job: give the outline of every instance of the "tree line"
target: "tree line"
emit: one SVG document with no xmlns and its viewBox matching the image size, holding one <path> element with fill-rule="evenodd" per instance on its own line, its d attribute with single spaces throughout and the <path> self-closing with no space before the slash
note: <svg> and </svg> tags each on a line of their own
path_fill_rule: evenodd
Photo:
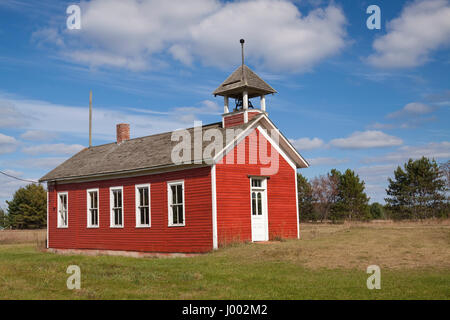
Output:
<svg viewBox="0 0 450 320">
<path fill-rule="evenodd" d="M 385 204 L 375 203 L 369 204 L 369 198 L 365 191 L 365 183 L 351 168 L 343 172 L 333 169 L 328 173 L 309 180 L 302 175 L 298 173 L 298 192 L 299 216 L 301 221 L 323 221 L 389 219 L 422 219 L 435 217 L 440 218 L 448 218 L 450 211 L 449 199 L 450 181 L 450 161 L 439 165 L 433 160 L 423 157 L 415 161 L 411 159 L 401 167 L 397 167 L 393 174 L 393 178 L 388 179 L 387 197 L 385 199 Z M 0 227 L 16 229 L 36 229 L 46 227 L 46 214 L 47 206 L 46 191 L 42 185 L 31 184 L 16 191 L 11 201 L 7 201 L 8 206 L 6 212 L 0 208 Z"/>
<path fill-rule="evenodd" d="M 407 219 L 448 218 L 450 210 L 449 201 L 450 161 L 439 165 L 433 160 L 423 157 L 417 160 L 410 159 L 402 167 L 398 166 L 394 172 L 393 178 L 388 178 L 388 187 L 386 191 L 385 205 L 378 203 L 369 204 L 369 198 L 365 191 L 365 182 L 350 168 L 343 172 L 333 169 L 328 173 L 309 180 L 302 175 L 298 173 L 298 192 L 299 216 L 301 221 L 322 221 L 389 219 Z"/>
</svg>

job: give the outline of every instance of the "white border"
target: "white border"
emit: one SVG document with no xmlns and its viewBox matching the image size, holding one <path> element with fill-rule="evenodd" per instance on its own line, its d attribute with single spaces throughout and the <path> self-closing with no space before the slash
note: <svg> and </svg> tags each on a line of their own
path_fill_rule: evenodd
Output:
<svg viewBox="0 0 450 320">
<path fill-rule="evenodd" d="M 212 223 L 213 245 L 213 249 L 218 249 L 218 244 L 217 223 L 217 201 L 216 180 L 216 167 L 214 164 L 211 168 L 211 179 L 212 201 Z"/>
<path fill-rule="evenodd" d="M 67 229 L 69 226 L 69 199 L 68 192 L 66 191 L 62 192 L 57 192 L 57 228 L 62 229 Z M 66 195 L 67 199 L 67 222 L 66 226 L 61 226 L 60 223 L 60 215 L 59 217 L 60 209 L 60 195 Z"/>
<path fill-rule="evenodd" d="M 171 227 L 184 227 L 186 224 L 186 217 L 185 212 L 186 202 L 185 193 L 184 180 L 176 180 L 178 181 L 173 181 L 167 182 L 167 192 L 168 198 L 167 196 L 168 214 L 168 226 Z M 171 186 L 174 185 L 178 185 L 180 184 L 182 185 L 183 199 L 183 207 L 182 205 L 183 211 L 183 223 L 181 224 L 173 224 L 173 218 L 171 214 L 171 208 L 170 204 L 172 203 Z"/>
<path fill-rule="evenodd" d="M 135 210 L 136 228 L 150 228 L 151 226 L 151 190 L 150 183 L 146 184 L 141 184 L 135 185 Z M 149 223 L 147 224 L 141 224 L 140 221 L 140 213 L 138 209 L 139 205 L 138 189 L 140 188 L 144 188 L 144 187 L 148 188 L 148 198 L 149 204 L 148 202 L 149 208 Z"/>
<path fill-rule="evenodd" d="M 87 189 L 86 192 L 86 197 L 87 217 L 87 228 L 99 228 L 100 224 L 100 204 L 99 189 L 97 188 L 93 188 L 91 189 Z M 98 224 L 96 225 L 91 225 L 89 217 L 90 202 L 89 193 L 92 192 L 97 192 L 97 206 Z"/>
<path fill-rule="evenodd" d="M 117 186 L 115 187 L 111 187 L 109 188 L 110 192 L 110 228 L 124 228 L 124 203 L 123 199 L 124 197 L 123 190 L 123 186 Z M 122 225 L 113 225 L 113 220 L 114 222 L 113 215 L 113 206 L 114 202 L 113 195 L 113 190 L 117 190 L 120 189 L 121 191 L 121 195 L 122 199 L 121 204 L 122 202 Z"/>
</svg>

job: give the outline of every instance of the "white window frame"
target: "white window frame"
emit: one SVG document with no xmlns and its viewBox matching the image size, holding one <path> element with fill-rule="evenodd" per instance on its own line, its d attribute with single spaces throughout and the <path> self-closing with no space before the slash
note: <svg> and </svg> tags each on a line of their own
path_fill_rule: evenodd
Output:
<svg viewBox="0 0 450 320">
<path fill-rule="evenodd" d="M 69 201 L 68 192 L 58 192 L 57 195 L 57 228 L 62 228 L 60 229 L 68 228 L 69 224 Z M 61 204 L 60 197 L 61 195 L 65 195 L 67 200 L 67 209 L 66 207 L 67 215 L 67 220 L 65 225 L 62 224 L 62 220 L 60 214 Z"/>
<path fill-rule="evenodd" d="M 135 185 L 135 202 L 136 222 L 136 228 L 150 228 L 151 226 L 151 195 L 150 184 L 138 184 L 140 185 Z M 141 224 L 141 219 L 139 207 L 140 205 L 139 188 L 147 188 L 148 190 L 148 201 L 149 217 L 148 224 Z"/>
<path fill-rule="evenodd" d="M 168 203 L 168 226 L 171 227 L 182 227 L 186 225 L 186 217 L 185 212 L 186 200 L 185 195 L 184 180 L 179 180 L 177 181 L 172 181 L 167 183 Z M 182 187 L 182 194 L 183 200 L 182 204 L 183 212 L 182 210 L 183 216 L 183 223 L 179 223 L 175 224 L 173 223 L 172 202 L 172 197 L 171 186 L 175 186 L 173 185 L 181 185 Z"/>
<path fill-rule="evenodd" d="M 123 228 L 124 226 L 124 200 L 123 202 L 124 197 L 123 190 L 123 186 L 119 186 L 115 187 L 110 187 L 110 228 Z M 121 206 L 122 212 L 121 210 L 122 218 L 122 224 L 120 225 L 115 225 L 114 222 L 114 213 L 113 209 L 114 205 L 114 196 L 113 191 L 115 191 L 116 190 L 121 190 L 121 200 L 122 208 Z"/>
<path fill-rule="evenodd" d="M 100 210 L 99 189 L 97 188 L 93 188 L 95 189 L 89 189 L 86 191 L 87 197 L 87 228 L 99 228 L 100 220 L 99 222 L 100 214 Z M 93 209 L 89 206 L 91 206 L 91 202 L 90 195 L 91 192 L 96 192 L 97 194 L 97 225 L 93 225 L 91 222 L 91 214 L 90 216 L 91 211 L 89 210 Z"/>
</svg>

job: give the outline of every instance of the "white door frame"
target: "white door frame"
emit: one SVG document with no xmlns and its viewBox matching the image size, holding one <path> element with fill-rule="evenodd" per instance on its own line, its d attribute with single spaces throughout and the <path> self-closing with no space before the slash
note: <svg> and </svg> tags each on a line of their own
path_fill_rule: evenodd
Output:
<svg viewBox="0 0 450 320">
<path fill-rule="evenodd" d="M 250 180 L 250 208 L 251 226 L 252 242 L 263 241 L 269 241 L 268 215 L 268 211 L 267 190 L 267 177 L 252 177 L 248 180 Z M 253 229 L 253 225 L 252 202 L 252 191 L 259 191 L 263 193 L 262 201 L 262 205 L 264 224 L 265 230 L 264 239 L 255 239 Z M 261 180 L 261 187 L 252 187 L 252 181 L 253 179 Z"/>
</svg>

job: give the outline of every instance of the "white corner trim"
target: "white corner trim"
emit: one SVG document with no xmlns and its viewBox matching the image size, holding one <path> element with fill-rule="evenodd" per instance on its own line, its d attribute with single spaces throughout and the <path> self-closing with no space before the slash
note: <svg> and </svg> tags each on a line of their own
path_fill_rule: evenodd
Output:
<svg viewBox="0 0 450 320">
<path fill-rule="evenodd" d="M 47 235 L 46 247 L 48 250 L 49 246 L 49 198 L 48 183 L 47 185 L 47 221 L 46 226 L 47 224 L 47 231 L 46 229 Z"/>
<path fill-rule="evenodd" d="M 211 173 L 212 205 L 212 222 L 213 244 L 213 249 L 218 249 L 218 244 L 217 223 L 217 206 L 216 175 L 216 167 L 214 164 L 211 168 Z"/>
<path fill-rule="evenodd" d="M 300 239 L 300 234 L 299 217 L 299 212 L 298 195 L 298 176 L 296 168 L 294 171 L 295 177 L 295 184 L 296 200 L 296 204 L 297 222 L 297 238 Z"/>
</svg>

